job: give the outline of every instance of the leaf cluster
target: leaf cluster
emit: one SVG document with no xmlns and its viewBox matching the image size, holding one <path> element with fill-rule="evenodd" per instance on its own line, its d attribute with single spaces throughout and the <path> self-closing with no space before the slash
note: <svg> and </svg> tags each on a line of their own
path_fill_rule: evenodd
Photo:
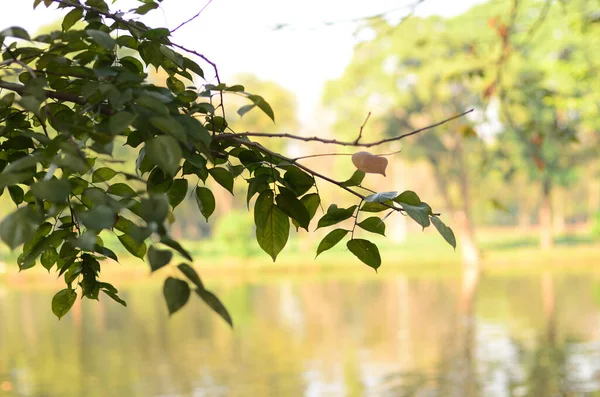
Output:
<svg viewBox="0 0 600 397">
<path fill-rule="evenodd" d="M 235 180 L 247 183 L 247 203 L 256 196 L 254 211 L 256 239 L 261 248 L 275 260 L 288 241 L 291 226 L 308 231 L 321 203 L 315 179 L 319 174 L 244 137 L 237 138 L 228 127 L 223 97 L 232 92 L 246 97 L 250 103 L 237 110 L 240 115 L 257 108 L 275 121 L 274 111 L 264 97 L 246 92 L 241 85 L 212 84 L 186 85 L 190 81 L 202 81 L 205 75 L 201 62 L 215 65 L 200 54 L 173 43 L 168 29 L 147 27 L 137 18 L 158 7 L 158 2 L 147 0 L 126 14 L 112 12 L 104 0 L 43 0 L 46 7 L 55 4 L 66 11 L 60 30 L 32 37 L 19 26 L 0 31 L 2 53 L 0 87 L 9 92 L 0 98 L 0 194 L 7 192 L 17 208 L 0 223 L 0 238 L 13 249 L 23 248 L 17 263 L 21 271 L 40 265 L 64 279 L 65 287 L 52 299 L 52 311 L 60 318 L 68 312 L 78 296 L 97 300 L 102 294 L 126 306 L 114 285 L 100 281 L 101 266 L 107 259 L 119 261 L 117 254 L 105 245 L 103 236 L 114 234 L 127 253 L 147 261 L 152 272 L 169 267 L 174 273 L 165 280 L 163 291 L 170 314 L 182 309 L 193 292 L 232 326 L 232 319 L 219 299 L 205 287 L 192 266 L 192 256 L 170 233 L 174 210 L 189 195 L 194 196 L 200 214 L 208 221 L 218 203 L 207 183 L 210 179 L 233 194 Z M 359 205 L 343 209 L 333 204 L 319 220 L 317 228 L 332 226 L 352 217 L 357 221 L 359 212 L 377 212 L 389 209 L 407 214 L 425 228 L 431 221 L 450 244 L 455 246 L 454 235 L 412 191 L 397 196 L 381 193 L 366 197 L 354 192 L 362 200 Z M 354 230 L 327 235 L 317 252 L 329 249 L 349 233 L 348 250 L 375 270 L 382 263 L 376 246 L 367 240 L 354 238 Z M 116 168 L 115 148 L 123 144 L 137 154 L 134 169 Z M 385 234 L 383 219 L 370 217 L 354 225 L 372 233 Z M 150 66 L 168 73 L 166 88 L 147 82 L 147 71 Z M 360 183 L 365 174 L 356 174 L 347 182 L 336 184 L 349 191 Z M 119 49 L 127 49 L 128 55 L 120 56 Z"/>
</svg>

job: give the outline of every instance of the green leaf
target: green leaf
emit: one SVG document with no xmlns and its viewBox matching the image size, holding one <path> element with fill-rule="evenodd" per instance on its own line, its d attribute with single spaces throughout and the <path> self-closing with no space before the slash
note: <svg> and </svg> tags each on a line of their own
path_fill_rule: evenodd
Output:
<svg viewBox="0 0 600 397">
<path fill-rule="evenodd" d="M 272 207 L 274 204 L 274 192 L 271 190 L 264 190 L 259 196 L 256 201 L 254 209 L 254 218 L 255 224 L 257 228 L 261 228 L 265 226 Z"/>
<path fill-rule="evenodd" d="M 94 251 L 102 255 L 115 261 L 116 262 L 118 262 L 118 258 L 116 254 L 111 250 L 105 247 L 95 244 L 94 249 Z"/>
<path fill-rule="evenodd" d="M 189 299 L 190 293 L 190 289 L 188 283 L 182 280 L 171 277 L 168 277 L 165 281 L 163 289 L 163 293 L 166 301 L 169 313 L 171 315 L 178 311 L 186 304 Z"/>
<path fill-rule="evenodd" d="M 183 156 L 181 148 L 177 140 L 170 136 L 166 135 L 162 135 L 157 137 L 156 137 L 147 142 L 145 146 L 147 158 L 154 164 L 161 168 L 166 174 L 173 176 L 176 174 L 179 168 L 179 164 Z"/>
<path fill-rule="evenodd" d="M 136 98 L 136 103 L 141 106 L 145 108 L 158 114 L 167 115 L 169 114 L 169 110 L 167 106 L 159 100 L 149 95 L 142 95 Z"/>
<path fill-rule="evenodd" d="M 380 267 L 381 263 L 381 258 L 378 249 L 376 245 L 367 240 L 361 239 L 352 239 L 347 242 L 347 248 L 359 259 L 364 263 L 376 270 Z"/>
<path fill-rule="evenodd" d="M 140 216 L 149 223 L 154 222 L 160 225 L 164 222 L 168 215 L 170 210 L 168 199 L 165 194 L 155 194 L 146 199 L 142 199 L 140 206 Z"/>
<path fill-rule="evenodd" d="M 215 181 L 230 192 L 233 196 L 233 190 L 234 180 L 232 174 L 224 168 L 218 167 L 213 168 L 208 170 L 208 171 Z"/>
<path fill-rule="evenodd" d="M 156 249 L 152 244 L 148 249 L 147 257 L 151 268 L 151 271 L 155 271 L 167 265 L 171 260 L 173 255 L 171 251 L 167 250 L 162 250 Z"/>
<path fill-rule="evenodd" d="M 32 177 L 32 173 L 28 172 L 13 173 L 11 172 L 4 172 L 0 174 L 0 189 L 4 188 L 8 186 L 13 185 L 24 182 Z"/>
<path fill-rule="evenodd" d="M 130 253 L 136 257 L 143 259 L 146 253 L 146 244 L 143 242 L 139 242 L 131 236 L 126 234 L 124 234 L 117 237 L 125 249 Z"/>
<path fill-rule="evenodd" d="M 216 206 L 215 199 L 213 193 L 209 189 L 204 187 L 198 186 L 196 189 L 195 194 L 196 202 L 201 213 L 205 218 L 207 222 L 210 216 L 214 211 Z"/>
<path fill-rule="evenodd" d="M 59 265 L 65 264 L 71 256 L 74 251 L 73 246 L 65 240 L 74 237 L 73 233 L 67 230 L 56 230 L 51 235 L 44 237 L 51 229 L 51 225 L 46 222 L 40 226 L 31 240 L 27 241 L 23 247 L 23 254 L 16 259 L 20 269 L 21 270 L 29 269 L 35 265 L 35 261 L 39 256 L 45 252 L 48 247 L 60 245 L 64 240 L 65 242 L 62 246 L 59 256 Z"/>
<path fill-rule="evenodd" d="M 50 271 L 51 269 L 58 260 L 59 259 L 59 255 L 55 248 L 53 247 L 48 247 L 42 254 L 40 260 L 43 267 Z"/>
<path fill-rule="evenodd" d="M 110 117 L 109 122 L 109 128 L 111 132 L 116 135 L 121 133 L 127 129 L 134 121 L 136 119 L 136 115 L 126 111 L 122 111 L 117 113 Z"/>
<path fill-rule="evenodd" d="M 364 179 L 366 174 L 360 170 L 356 170 L 351 177 L 351 178 L 346 181 L 342 182 L 341 185 L 347 187 L 359 186 L 362 182 Z"/>
<path fill-rule="evenodd" d="M 328 208 L 327 212 L 318 222 L 317 228 L 325 227 L 333 225 L 343 221 L 352 217 L 357 207 L 356 205 L 350 207 L 345 209 L 343 208 L 339 208 L 334 204 Z"/>
<path fill-rule="evenodd" d="M 77 294 L 75 290 L 68 288 L 69 289 L 64 289 L 55 294 L 52 300 L 52 312 L 57 316 L 59 320 L 65 315 L 67 314 L 75 302 L 77 298 Z"/>
<path fill-rule="evenodd" d="M 364 203 L 360 210 L 360 211 L 365 212 L 379 212 L 389 210 L 393 209 L 392 208 L 393 203 L 390 201 L 386 203 L 377 203 L 373 202 L 369 203 Z"/>
<path fill-rule="evenodd" d="M 431 207 L 427 204 L 421 201 L 417 194 L 411 191 L 406 191 L 394 199 L 395 202 L 399 203 L 409 216 L 416 222 L 424 228 L 429 226 L 430 224 L 429 216 L 432 215 Z"/>
<path fill-rule="evenodd" d="M 117 183 L 112 185 L 107 189 L 107 193 L 117 196 L 121 197 L 125 197 L 128 198 L 137 196 L 137 193 L 128 185 L 124 183 Z"/>
<path fill-rule="evenodd" d="M 349 232 L 349 230 L 341 229 L 335 229 L 329 233 L 323 238 L 318 247 L 316 256 L 325 251 L 330 249 L 340 242 Z"/>
<path fill-rule="evenodd" d="M 105 182 L 110 180 L 115 177 L 118 173 L 118 172 L 108 167 L 104 167 L 97 169 L 92 175 L 92 182 L 95 183 Z"/>
<path fill-rule="evenodd" d="M 251 105 L 245 105 L 241 107 L 237 110 L 238 115 L 241 117 L 242 117 L 247 113 L 256 107 L 257 106 L 253 104 Z"/>
<path fill-rule="evenodd" d="M 256 237 L 260 247 L 275 260 L 277 256 L 285 246 L 288 239 L 290 226 L 288 216 L 276 205 L 272 205 L 267 213 L 264 221 L 264 225 L 256 228 Z"/>
<path fill-rule="evenodd" d="M 245 91 L 245 87 L 242 85 L 234 85 L 226 88 L 225 91 L 234 92 L 243 92 Z"/>
<path fill-rule="evenodd" d="M 233 324 L 232 319 L 224 305 L 221 302 L 213 293 L 207 290 L 198 288 L 196 292 L 200 297 L 209 307 L 229 324 L 233 329 Z"/>
<path fill-rule="evenodd" d="M 116 42 L 108 33 L 98 30 L 89 29 L 85 31 L 95 42 L 103 47 L 108 50 L 111 51 L 115 48 Z"/>
<path fill-rule="evenodd" d="M 139 15 L 144 15 L 150 11 L 155 9 L 158 8 L 158 4 L 154 2 L 149 2 L 145 4 L 136 8 L 134 12 Z"/>
<path fill-rule="evenodd" d="M 386 226 L 384 222 L 380 218 L 376 217 L 370 217 L 357 224 L 358 226 L 367 231 L 385 236 L 385 232 Z"/>
<path fill-rule="evenodd" d="M 167 87 L 172 91 L 177 94 L 179 94 L 185 91 L 185 86 L 183 82 L 178 79 L 174 77 L 170 77 L 166 79 Z"/>
<path fill-rule="evenodd" d="M 391 192 L 386 192 L 376 193 L 365 197 L 364 201 L 368 203 L 374 202 L 375 203 L 383 203 L 386 201 L 394 199 L 397 195 L 397 191 L 389 191 Z"/>
<path fill-rule="evenodd" d="M 284 213 L 297 222 L 303 228 L 308 231 L 308 227 L 310 222 L 310 215 L 308 211 L 302 202 L 295 197 L 292 193 L 288 191 L 288 193 L 281 193 L 276 197 L 276 201 L 278 206 Z"/>
<path fill-rule="evenodd" d="M 62 22 L 62 30 L 65 31 L 69 30 L 72 27 L 83 17 L 83 9 L 76 7 L 66 14 Z"/>
<path fill-rule="evenodd" d="M 187 264 L 183 263 L 182 263 L 178 265 L 179 270 L 198 288 L 203 290 L 204 288 L 203 284 L 199 276 L 195 270 L 194 268 Z"/>
<path fill-rule="evenodd" d="M 120 231 L 127 235 L 131 236 L 138 243 L 143 241 L 150 236 L 151 232 L 148 228 L 143 228 L 137 225 L 128 219 L 118 215 L 118 219 L 114 226 L 115 229 Z"/>
<path fill-rule="evenodd" d="M 250 95 L 248 98 L 258 107 L 268 116 L 272 119 L 273 122 L 275 122 L 275 118 L 274 113 L 271 107 L 261 96 L 255 95 Z"/>
<path fill-rule="evenodd" d="M 93 207 L 90 210 L 78 213 L 77 217 L 85 227 L 93 230 L 100 231 L 104 229 L 111 229 L 115 224 L 117 220 L 115 210 L 107 205 L 100 204 Z"/>
<path fill-rule="evenodd" d="M 185 198 L 187 194 L 188 190 L 188 183 L 187 179 L 176 179 L 171 186 L 167 193 L 170 205 L 174 208 L 178 206 Z"/>
<path fill-rule="evenodd" d="M 417 205 L 421 204 L 421 200 L 420 199 L 416 193 L 412 191 L 405 191 L 393 200 L 400 203 L 401 202 L 412 205 Z"/>
<path fill-rule="evenodd" d="M 38 224 L 35 219 L 33 210 L 29 207 L 24 207 L 16 210 L 16 211 L 4 218 L 0 224 L 0 238 L 12 249 L 14 249 L 32 238 L 35 233 Z"/>
<path fill-rule="evenodd" d="M 431 221 L 438 231 L 447 242 L 456 250 L 456 239 L 454 234 L 451 228 L 447 226 L 436 216 L 432 216 Z"/>
<path fill-rule="evenodd" d="M 200 67 L 197 63 L 189 59 L 184 57 L 183 60 L 183 64 L 185 69 L 188 70 L 188 69 L 195 73 L 197 75 L 202 78 L 204 78 L 203 70 Z"/>
<path fill-rule="evenodd" d="M 146 185 L 146 189 L 150 194 L 165 193 L 169 190 L 173 182 L 173 178 L 164 172 L 159 167 L 155 167 L 152 171 L 149 176 Z"/>
<path fill-rule="evenodd" d="M 38 199 L 56 203 L 61 203 L 66 202 L 71 191 L 71 186 L 68 180 L 62 179 L 54 179 L 45 181 L 47 180 L 40 181 L 31 186 L 31 192 Z"/>
<path fill-rule="evenodd" d="M 117 295 L 118 294 L 110 290 L 104 289 L 102 289 L 103 292 L 112 299 L 118 303 L 125 307 L 127 307 L 127 306 L 126 302 Z"/>
<path fill-rule="evenodd" d="M 268 182 L 271 177 L 263 174 L 256 177 L 248 180 L 248 186 L 246 202 L 248 207 L 251 199 L 257 193 L 259 193 L 269 188 Z"/>
<path fill-rule="evenodd" d="M 163 237 L 160 241 L 165 245 L 175 250 L 176 251 L 185 258 L 191 262 L 193 259 L 186 249 L 184 249 L 178 242 L 167 237 Z"/>
<path fill-rule="evenodd" d="M 19 186 L 18 185 L 14 185 L 8 187 L 9 194 L 13 202 L 17 205 L 21 204 L 23 202 L 24 198 L 24 193 L 23 189 Z"/>
<path fill-rule="evenodd" d="M 305 205 L 305 206 L 309 214 L 310 219 L 312 220 L 315 215 L 317 210 L 319 207 L 321 202 L 320 197 L 317 193 L 312 193 L 304 196 L 299 200 Z"/>
<path fill-rule="evenodd" d="M 7 28 L 0 32 L 0 37 L 2 36 L 7 37 L 5 36 L 20 38 L 26 40 L 31 41 L 30 37 L 26 30 L 20 27 L 14 26 L 13 27 Z"/>
<path fill-rule="evenodd" d="M 182 125 L 172 118 L 167 116 L 154 116 L 149 119 L 149 123 L 161 131 L 174 137 L 178 140 L 184 142 L 186 141 L 185 129 Z"/>
<path fill-rule="evenodd" d="M 287 170 L 284 176 L 284 180 L 287 187 L 291 190 L 298 196 L 305 194 L 315 183 L 313 178 L 308 174 L 298 168 L 294 167 Z"/>
</svg>

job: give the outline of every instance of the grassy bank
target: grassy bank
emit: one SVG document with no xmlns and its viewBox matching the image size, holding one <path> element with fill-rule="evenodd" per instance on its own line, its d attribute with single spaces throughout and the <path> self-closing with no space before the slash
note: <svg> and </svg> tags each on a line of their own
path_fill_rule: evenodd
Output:
<svg viewBox="0 0 600 397">
<path fill-rule="evenodd" d="M 185 246 L 197 260 L 195 265 L 204 277 L 216 280 L 260 280 L 285 278 L 344 277 L 374 278 L 392 274 L 402 274 L 412 277 L 459 277 L 462 269 L 460 253 L 452 250 L 436 233 L 411 233 L 405 242 L 396 243 L 384 238 L 374 238 L 380 248 L 383 262 L 378 274 L 361 263 L 348 252 L 343 244 L 314 258 L 317 243 L 293 238 L 275 263 L 251 241 L 226 243 L 217 241 L 183 242 Z M 484 230 L 479 233 L 479 242 L 482 252 L 484 274 L 498 276 L 545 272 L 600 272 L 600 242 L 583 233 L 564 235 L 557 238 L 555 248 L 546 252 L 538 250 L 536 232 L 518 233 L 512 230 Z M 143 280 L 163 279 L 165 272 L 174 271 L 168 268 L 151 277 L 147 264 L 122 252 L 117 252 L 121 263 L 107 263 L 102 272 L 103 279 L 121 284 Z M 42 284 L 55 285 L 60 283 L 55 274 L 48 274 L 40 265 L 19 274 L 15 265 L 16 255 L 4 252 L 5 273 L 0 275 L 0 283 L 12 285 Z"/>
</svg>

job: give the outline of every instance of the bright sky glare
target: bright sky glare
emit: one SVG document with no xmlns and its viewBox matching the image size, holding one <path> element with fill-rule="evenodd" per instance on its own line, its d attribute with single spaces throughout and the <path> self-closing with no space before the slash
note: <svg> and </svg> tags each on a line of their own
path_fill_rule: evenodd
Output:
<svg viewBox="0 0 600 397">
<path fill-rule="evenodd" d="M 297 1 L 273 0 L 213 0 L 198 18 L 175 33 L 174 41 L 201 52 L 218 65 L 222 80 L 234 84 L 232 77 L 239 72 L 250 72 L 264 79 L 272 79 L 297 94 L 300 121 L 309 121 L 320 100 L 325 81 L 340 77 L 351 58 L 353 47 L 357 39 L 354 35 L 356 24 L 346 21 L 393 10 L 389 18 L 399 18 L 406 14 L 414 0 L 307 0 Z M 2 11 L 0 15 L 0 30 L 10 26 L 22 26 L 32 34 L 41 26 L 50 24 L 59 19 L 62 13 L 55 10 L 46 10 L 42 3 L 34 13 L 32 0 L 0 0 Z M 198 12 L 209 0 L 164 0 L 160 9 L 151 12 L 142 20 L 149 25 L 174 28 Z M 445 16 L 457 15 L 486 0 L 426 0 L 416 8 L 416 15 L 426 16 L 435 14 Z M 115 5 L 118 9 L 127 10 L 140 4 L 133 0 L 118 0 Z M 277 24 L 289 24 L 287 28 L 275 30 Z M 338 22 L 327 27 L 327 22 Z"/>
</svg>

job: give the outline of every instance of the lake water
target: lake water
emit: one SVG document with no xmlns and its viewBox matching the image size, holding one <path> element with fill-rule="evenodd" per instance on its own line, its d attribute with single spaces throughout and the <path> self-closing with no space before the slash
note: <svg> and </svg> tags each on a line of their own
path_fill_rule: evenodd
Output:
<svg viewBox="0 0 600 397">
<path fill-rule="evenodd" d="M 236 321 L 233 331 L 196 298 L 181 312 L 168 319 L 160 285 L 154 282 L 133 283 L 122 291 L 130 307 L 126 309 L 110 301 L 80 303 L 59 323 L 49 310 L 53 289 L 11 288 L 0 283 L 0 396 L 104 396 L 458 396 L 600 396 L 600 277 L 596 275 L 540 275 L 507 277 L 483 277 L 473 302 L 466 301 L 460 276 L 439 278 L 411 278 L 399 274 L 363 279 L 352 277 L 279 278 L 265 282 L 211 282 Z"/>
</svg>

